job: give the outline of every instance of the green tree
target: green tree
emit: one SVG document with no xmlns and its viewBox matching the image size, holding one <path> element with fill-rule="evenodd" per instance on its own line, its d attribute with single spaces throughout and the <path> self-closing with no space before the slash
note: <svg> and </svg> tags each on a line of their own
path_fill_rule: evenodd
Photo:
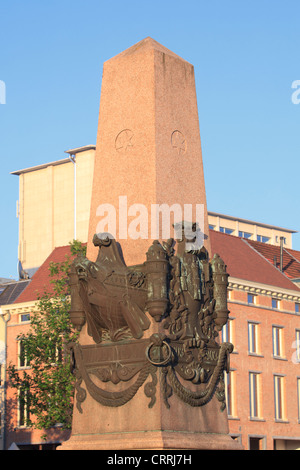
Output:
<svg viewBox="0 0 300 470">
<path fill-rule="evenodd" d="M 8 368 L 8 373 L 11 387 L 15 388 L 18 396 L 22 397 L 21 402 L 22 408 L 31 411 L 24 414 L 25 425 L 38 429 L 48 429 L 58 424 L 64 429 L 69 429 L 71 425 L 72 413 L 72 400 L 74 388 L 74 378 L 70 370 L 70 359 L 67 347 L 68 343 L 76 341 L 78 336 L 70 321 L 70 295 L 68 281 L 69 270 L 74 256 L 86 253 L 86 247 L 79 242 L 74 240 L 70 245 L 71 256 L 67 256 L 63 263 L 52 263 L 49 268 L 50 282 L 52 286 L 50 292 L 46 292 L 38 298 L 36 311 L 31 315 L 29 333 L 19 335 L 18 339 L 21 343 L 21 360 L 31 367 L 27 370 L 19 371 L 16 365 L 10 364 Z"/>
</svg>

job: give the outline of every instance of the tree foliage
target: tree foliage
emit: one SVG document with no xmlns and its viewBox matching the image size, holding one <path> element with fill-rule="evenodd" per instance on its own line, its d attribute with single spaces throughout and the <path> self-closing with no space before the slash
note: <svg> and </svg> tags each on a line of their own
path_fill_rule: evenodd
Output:
<svg viewBox="0 0 300 470">
<path fill-rule="evenodd" d="M 49 268 L 50 282 L 52 286 L 51 292 L 45 292 L 38 299 L 36 311 L 31 314 L 30 323 L 30 329 L 27 333 L 19 335 L 17 339 L 21 342 L 21 359 L 28 368 L 20 370 L 15 364 L 9 364 L 8 373 L 11 387 L 15 388 L 18 396 L 22 397 L 24 409 L 31 411 L 25 414 L 25 426 L 41 429 L 48 429 L 59 424 L 64 429 L 71 428 L 72 408 L 72 401 L 74 386 L 74 378 L 70 370 L 70 359 L 67 347 L 68 343 L 76 341 L 78 336 L 70 321 L 69 313 L 70 309 L 70 301 L 68 279 L 69 270 L 73 259 L 76 255 L 85 254 L 86 248 L 79 242 L 74 240 L 71 244 L 71 256 L 67 256 L 63 263 L 52 263 Z"/>
</svg>

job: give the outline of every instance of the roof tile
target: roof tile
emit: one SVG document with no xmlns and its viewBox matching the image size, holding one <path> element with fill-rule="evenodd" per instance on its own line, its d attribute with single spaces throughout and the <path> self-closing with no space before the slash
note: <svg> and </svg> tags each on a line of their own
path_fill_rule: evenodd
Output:
<svg viewBox="0 0 300 470">
<path fill-rule="evenodd" d="M 293 290 L 298 290 L 298 288 L 285 274 L 281 272 L 258 251 L 244 239 L 211 230 L 210 233 L 212 253 L 218 253 L 227 265 L 227 271 L 231 277 L 237 278 L 281 288 Z"/>
<path fill-rule="evenodd" d="M 280 247 L 264 244 L 260 242 L 255 242 L 212 230 L 210 230 L 211 245 L 213 254 L 218 253 L 227 265 L 227 271 L 231 277 L 250 281 L 295 291 L 299 289 L 290 279 L 294 277 L 300 277 L 300 271 L 298 271 L 300 263 L 296 260 L 298 255 L 300 260 L 300 253 L 293 250 L 288 250 L 293 252 L 293 258 L 285 249 L 283 258 L 284 264 L 284 273 L 275 267 L 273 263 L 274 256 L 276 256 L 279 263 Z M 42 295 L 46 291 L 51 293 L 51 288 L 49 268 L 51 263 L 60 263 L 66 260 L 66 256 L 71 256 L 70 246 L 63 246 L 55 249 L 34 275 L 31 281 L 14 303 L 18 303 L 37 300 L 39 295 Z"/>
<path fill-rule="evenodd" d="M 72 258 L 70 245 L 66 246 L 60 247 L 56 247 L 50 255 L 35 273 L 29 285 L 18 298 L 15 303 L 19 303 L 33 301 L 37 300 L 41 296 L 46 292 L 49 293 L 53 292 L 53 288 L 50 282 L 51 278 L 49 269 L 51 263 L 61 263 L 66 261 L 67 257 Z"/>
<path fill-rule="evenodd" d="M 300 277 L 300 252 L 299 252 L 285 248 L 283 248 L 283 273 L 288 277 L 294 279 Z M 276 257 L 276 267 L 280 269 L 280 246 L 272 245 L 256 241 L 253 241 L 248 239 L 247 242 L 249 244 L 257 251 L 263 255 L 267 260 L 275 266 L 274 258 Z"/>
</svg>

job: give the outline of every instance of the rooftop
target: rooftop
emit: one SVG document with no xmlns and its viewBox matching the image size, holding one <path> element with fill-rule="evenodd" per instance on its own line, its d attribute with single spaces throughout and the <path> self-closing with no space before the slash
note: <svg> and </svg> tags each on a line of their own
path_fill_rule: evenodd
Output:
<svg viewBox="0 0 300 470">
<path fill-rule="evenodd" d="M 15 280 L 8 278 L 1 278 L 0 276 L 0 285 L 10 283 L 15 282 Z"/>
<path fill-rule="evenodd" d="M 282 256 L 283 260 L 282 268 L 283 272 L 288 278 L 293 279 L 300 278 L 300 252 L 287 248 L 283 248 Z M 278 269 L 280 268 L 280 246 L 276 246 L 256 241 L 253 241 L 248 239 L 247 243 L 251 246 L 258 252 L 264 256 L 268 261 Z"/>
<path fill-rule="evenodd" d="M 70 158 L 66 158 L 64 159 L 58 160 L 51 162 L 19 170 L 10 173 L 13 175 L 19 175 L 39 170 L 46 168 L 50 166 L 56 166 L 70 162 Z M 88 145 L 86 146 L 85 146 L 65 151 L 65 153 L 67 153 L 70 155 L 74 155 L 84 151 L 91 150 L 96 148 L 95 145 Z"/>
<path fill-rule="evenodd" d="M 290 290 L 298 290 L 298 288 L 291 280 L 291 276 L 288 277 L 285 273 L 276 268 L 258 249 L 247 240 L 231 235 L 224 234 L 216 231 L 210 230 L 210 236 L 212 249 L 212 253 L 218 253 L 227 265 L 227 271 L 231 277 Z M 251 242 L 256 244 L 259 243 L 259 247 L 270 246 L 259 242 Z M 278 248 L 273 246 L 271 248 Z"/>
<path fill-rule="evenodd" d="M 299 277 L 300 261 L 286 253 L 284 260 L 284 268 L 282 272 L 274 266 L 272 260 L 273 252 L 279 253 L 280 247 L 267 245 L 259 242 L 254 242 L 223 233 L 210 230 L 212 253 L 218 253 L 227 265 L 227 271 L 231 277 L 276 287 L 293 291 L 300 291 L 298 287 L 292 282 L 293 276 Z M 17 299 L 15 303 L 34 301 L 46 291 L 51 293 L 51 285 L 49 275 L 49 268 L 51 263 L 60 263 L 66 260 L 66 256 L 71 256 L 70 246 L 63 246 L 55 249 L 34 275 L 26 288 Z M 295 250 L 285 250 L 285 252 L 290 251 L 300 257 L 300 252 L 295 252 Z M 264 249 L 272 249 L 269 253 Z"/>
<path fill-rule="evenodd" d="M 270 229 L 273 229 L 286 232 L 289 233 L 298 233 L 297 231 L 280 227 L 272 225 L 245 219 L 231 216 L 214 212 L 208 211 L 208 215 L 211 216 L 218 217 L 235 221 L 252 225 L 256 225 L 262 227 Z"/>
<path fill-rule="evenodd" d="M 36 300 L 46 292 L 49 293 L 54 292 L 52 286 L 50 282 L 50 273 L 49 269 L 51 263 L 61 263 L 66 261 L 67 257 L 72 258 L 71 253 L 71 249 L 69 245 L 67 246 L 59 247 L 55 248 L 49 256 L 36 272 L 33 276 L 30 283 L 17 300 L 17 303 L 27 302 Z"/>
<path fill-rule="evenodd" d="M 68 150 L 65 151 L 65 153 L 67 153 L 71 155 L 74 155 L 80 153 L 84 151 L 91 150 L 95 150 L 96 148 L 96 146 L 94 145 L 87 145 L 85 146 Z"/>
<path fill-rule="evenodd" d="M 15 302 L 30 283 L 32 281 L 28 280 L 23 280 L 19 281 L 11 281 L 8 283 L 0 283 L 0 306 L 11 304 Z"/>
</svg>

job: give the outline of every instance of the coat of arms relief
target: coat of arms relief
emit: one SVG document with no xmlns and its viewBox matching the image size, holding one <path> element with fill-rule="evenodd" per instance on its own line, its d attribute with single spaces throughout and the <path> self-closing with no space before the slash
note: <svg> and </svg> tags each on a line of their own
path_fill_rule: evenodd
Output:
<svg viewBox="0 0 300 470">
<path fill-rule="evenodd" d="M 228 276 L 224 262 L 216 253 L 210 261 L 206 248 L 187 250 L 186 238 L 182 229 L 182 237 L 178 240 L 170 239 L 165 242 L 154 241 L 147 251 L 145 261 L 142 265 L 126 266 L 118 243 L 113 238 L 99 234 L 94 236 L 93 242 L 99 249 L 97 260 L 93 262 L 82 256 L 74 260 L 70 275 L 71 297 L 71 319 L 74 326 L 80 331 L 85 324 L 93 341 L 90 345 L 71 344 L 72 366 L 76 379 L 77 407 L 81 413 L 87 391 L 102 406 L 119 407 L 130 401 L 143 385 L 150 407 L 154 406 L 156 399 L 156 386 L 160 379 L 164 403 L 169 409 L 171 396 L 176 395 L 180 400 L 193 407 L 206 405 L 215 393 L 221 404 L 221 410 L 225 410 L 224 371 L 229 371 L 229 356 L 233 349 L 232 343 L 219 343 L 219 333 L 228 320 L 227 297 Z M 151 323 L 159 324 L 158 333 L 151 334 Z M 113 389 L 99 386 L 99 383 L 111 382 Z M 80 385 L 85 382 L 86 390 Z"/>
</svg>

